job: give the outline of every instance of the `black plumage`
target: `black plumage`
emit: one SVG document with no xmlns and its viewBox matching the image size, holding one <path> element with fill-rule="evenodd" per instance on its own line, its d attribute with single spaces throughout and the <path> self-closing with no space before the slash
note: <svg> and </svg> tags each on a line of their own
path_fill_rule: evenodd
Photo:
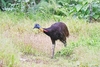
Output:
<svg viewBox="0 0 100 67">
<path fill-rule="evenodd" d="M 35 24 L 34 28 L 38 28 L 39 29 L 43 32 L 50 37 L 53 45 L 52 50 L 52 59 L 54 57 L 55 45 L 55 41 L 58 40 L 59 40 L 64 44 L 65 48 L 67 44 L 66 41 L 66 37 L 70 36 L 69 35 L 69 32 L 67 27 L 64 23 L 60 22 L 56 22 L 58 23 L 55 23 L 48 28 L 41 28 L 39 24 Z"/>
</svg>

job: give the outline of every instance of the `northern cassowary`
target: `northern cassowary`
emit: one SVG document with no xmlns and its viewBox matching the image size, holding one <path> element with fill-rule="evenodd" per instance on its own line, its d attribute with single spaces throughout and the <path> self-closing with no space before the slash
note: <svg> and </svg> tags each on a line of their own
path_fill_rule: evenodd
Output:
<svg viewBox="0 0 100 67">
<path fill-rule="evenodd" d="M 67 27 L 64 23 L 60 22 L 56 22 L 58 23 L 55 23 L 48 28 L 42 28 L 39 24 L 35 24 L 34 28 L 36 28 L 40 30 L 50 37 L 53 45 L 52 46 L 52 54 L 51 58 L 55 57 L 54 56 L 55 48 L 55 41 L 58 40 L 59 40 L 64 44 L 65 48 L 67 44 L 66 41 L 66 37 L 70 36 L 69 35 L 69 32 Z"/>
</svg>

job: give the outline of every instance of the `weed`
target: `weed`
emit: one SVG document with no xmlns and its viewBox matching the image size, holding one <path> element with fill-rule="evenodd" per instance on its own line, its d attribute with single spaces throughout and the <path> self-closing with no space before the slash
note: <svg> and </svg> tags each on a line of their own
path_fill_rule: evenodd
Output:
<svg viewBox="0 0 100 67">
<path fill-rule="evenodd" d="M 20 46 L 19 49 L 20 47 L 20 51 L 26 55 L 36 55 L 36 51 L 33 47 L 32 49 L 32 45 L 26 44 L 25 45 L 23 44 L 18 45 Z"/>
</svg>

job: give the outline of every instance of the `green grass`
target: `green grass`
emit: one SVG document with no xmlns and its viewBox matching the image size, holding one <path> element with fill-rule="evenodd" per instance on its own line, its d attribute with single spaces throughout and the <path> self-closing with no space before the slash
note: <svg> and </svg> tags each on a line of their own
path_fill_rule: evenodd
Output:
<svg viewBox="0 0 100 67">
<path fill-rule="evenodd" d="M 0 12 L 0 49 L 0 61 L 3 61 L 3 66 L 6 67 L 100 67 L 100 48 L 100 33 L 100 23 L 89 23 L 83 20 L 71 18 L 72 17 L 65 18 L 67 17 L 60 18 L 61 21 L 65 22 L 68 27 L 69 31 L 70 31 L 70 35 L 67 41 L 68 44 L 66 48 L 65 48 L 61 42 L 57 41 L 55 57 L 55 59 L 50 59 L 51 53 L 51 48 L 52 46 L 50 38 L 44 34 L 37 30 L 33 30 L 33 27 L 35 23 L 40 23 L 42 27 L 48 27 L 56 21 L 52 18 L 50 18 L 50 21 L 46 20 L 42 20 L 41 22 L 41 19 L 37 20 L 34 20 L 22 14 L 18 14 L 16 15 L 13 13 Z M 38 18 L 37 16 L 36 18 Z M 42 16 L 41 18 L 43 18 Z"/>
<path fill-rule="evenodd" d="M 19 66 L 19 62 L 18 61 L 20 60 L 18 60 L 20 56 L 19 53 L 19 52 L 14 44 L 13 44 L 11 39 L 3 37 L 1 37 L 0 40 L 0 47 L 1 45 L 0 52 L 0 60 L 3 61 L 4 67 L 7 67 L 5 66 L 10 67 L 18 67 Z"/>
</svg>

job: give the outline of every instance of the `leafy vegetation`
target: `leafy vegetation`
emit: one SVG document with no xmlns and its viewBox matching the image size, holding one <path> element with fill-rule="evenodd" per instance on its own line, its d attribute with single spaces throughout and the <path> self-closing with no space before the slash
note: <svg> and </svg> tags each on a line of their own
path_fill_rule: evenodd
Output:
<svg viewBox="0 0 100 67">
<path fill-rule="evenodd" d="M 49 17 L 47 18 L 51 17 L 47 15 L 54 15 L 54 17 L 61 16 L 68 16 L 72 15 L 71 16 L 85 19 L 90 20 L 94 19 L 95 20 L 100 20 L 100 1 L 98 0 L 36 0 L 38 1 L 34 0 L 28 0 L 30 1 L 24 0 L 26 1 L 18 0 L 17 1 L 9 0 L 10 1 L 1 0 L 0 4 L 1 3 L 0 7 L 1 6 L 4 7 L 5 10 L 10 11 L 21 12 L 19 11 L 24 12 L 28 12 L 31 16 L 33 15 L 37 16 L 37 14 L 44 17 Z M 90 19 L 91 18 L 93 19 Z"/>
</svg>

